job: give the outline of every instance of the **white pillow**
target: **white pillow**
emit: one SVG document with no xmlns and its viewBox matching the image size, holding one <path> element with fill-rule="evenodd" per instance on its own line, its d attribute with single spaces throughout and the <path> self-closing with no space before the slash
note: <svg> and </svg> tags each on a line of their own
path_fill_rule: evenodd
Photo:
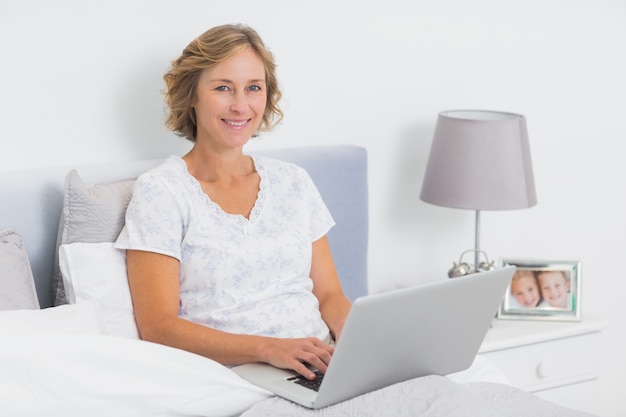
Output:
<svg viewBox="0 0 626 417">
<path fill-rule="evenodd" d="M 114 248 L 114 243 L 110 242 L 98 243 L 80 243 L 62 244 L 59 250 L 59 264 L 66 293 L 70 304 L 79 304 L 85 302 L 92 302 L 96 305 L 104 333 L 116 336 L 135 338 L 139 338 L 132 303 L 127 277 L 125 251 Z"/>
<path fill-rule="evenodd" d="M 90 302 L 86 302 L 78 305 L 66 305 L 38 310 L 26 309 L 18 310 L 0 311 L 0 335 L 9 336 L 23 334 L 80 333 L 101 334 L 102 330 L 99 319 L 99 315 L 95 304 Z"/>
<path fill-rule="evenodd" d="M 77 242 L 106 242 L 115 240 L 123 227 L 126 208 L 131 198 L 134 181 L 125 181 L 108 184 L 86 184 L 76 170 L 70 170 L 65 179 L 62 214 L 60 220 L 56 246 Z M 55 268 L 52 276 L 55 305 L 64 304 L 68 302 L 59 268 L 55 262 Z"/>
</svg>

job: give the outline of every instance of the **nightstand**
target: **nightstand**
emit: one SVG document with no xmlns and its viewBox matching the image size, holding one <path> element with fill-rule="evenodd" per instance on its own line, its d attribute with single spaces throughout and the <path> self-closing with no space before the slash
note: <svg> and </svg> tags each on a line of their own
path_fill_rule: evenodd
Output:
<svg viewBox="0 0 626 417">
<path fill-rule="evenodd" d="M 559 405 L 598 414 L 600 409 L 599 400 L 599 379 L 601 367 L 601 333 L 607 322 L 593 317 L 579 322 L 538 321 L 524 320 L 494 320 L 492 327 L 488 332 L 479 351 L 480 354 L 491 361 L 505 373 L 513 385 Z"/>
</svg>

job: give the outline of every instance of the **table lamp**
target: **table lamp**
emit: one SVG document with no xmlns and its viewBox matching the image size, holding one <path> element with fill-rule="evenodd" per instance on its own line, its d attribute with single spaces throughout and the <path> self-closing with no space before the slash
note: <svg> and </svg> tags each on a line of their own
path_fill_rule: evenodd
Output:
<svg viewBox="0 0 626 417">
<path fill-rule="evenodd" d="M 473 249 L 463 252 L 459 261 L 448 273 L 451 278 L 493 268 L 493 264 L 480 248 L 480 213 L 484 210 L 503 210 L 529 208 L 537 203 L 525 116 L 517 114 L 494 111 L 470 110 L 452 110 L 439 113 L 424 178 L 420 199 L 428 203 L 451 208 L 475 210 L 475 243 Z M 463 255 L 467 252 L 474 252 L 474 266 L 462 262 Z M 479 263 L 480 253 L 486 257 L 486 262 Z"/>
</svg>

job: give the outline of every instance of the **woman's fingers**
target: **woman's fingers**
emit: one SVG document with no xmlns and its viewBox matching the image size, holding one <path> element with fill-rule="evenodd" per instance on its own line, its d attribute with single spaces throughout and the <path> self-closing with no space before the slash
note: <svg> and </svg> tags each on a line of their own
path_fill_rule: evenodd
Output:
<svg viewBox="0 0 626 417">
<path fill-rule="evenodd" d="M 278 339 L 277 342 L 279 344 L 272 362 L 273 365 L 284 368 L 291 369 L 301 375 L 308 379 L 315 379 L 315 374 L 310 368 L 314 368 L 325 374 L 335 348 L 316 338 L 306 338 L 304 339 Z"/>
</svg>

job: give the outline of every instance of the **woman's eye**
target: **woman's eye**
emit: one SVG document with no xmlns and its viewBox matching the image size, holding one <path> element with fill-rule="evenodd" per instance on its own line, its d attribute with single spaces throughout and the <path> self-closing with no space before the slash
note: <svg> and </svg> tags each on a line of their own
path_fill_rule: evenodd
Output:
<svg viewBox="0 0 626 417">
<path fill-rule="evenodd" d="M 261 87 L 257 85 L 253 85 L 248 88 L 249 90 L 254 92 L 261 91 Z"/>
<path fill-rule="evenodd" d="M 228 87 L 223 85 L 221 86 L 219 86 L 215 89 L 218 91 L 228 91 Z"/>
</svg>

